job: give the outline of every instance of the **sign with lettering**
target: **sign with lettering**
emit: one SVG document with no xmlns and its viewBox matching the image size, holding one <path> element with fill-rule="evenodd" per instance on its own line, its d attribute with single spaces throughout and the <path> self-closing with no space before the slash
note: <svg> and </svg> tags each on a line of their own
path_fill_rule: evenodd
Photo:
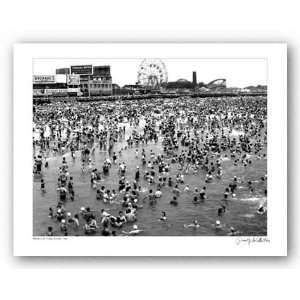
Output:
<svg viewBox="0 0 300 300">
<path fill-rule="evenodd" d="M 33 83 L 55 83 L 55 75 L 33 75 Z"/>
<path fill-rule="evenodd" d="M 68 89 L 64 88 L 66 89 L 45 89 L 45 94 L 48 95 L 59 95 L 63 94 L 67 95 L 68 91 Z"/>
<path fill-rule="evenodd" d="M 71 66 L 71 74 L 87 75 L 91 75 L 92 73 L 92 65 L 77 65 L 75 66 Z"/>
</svg>

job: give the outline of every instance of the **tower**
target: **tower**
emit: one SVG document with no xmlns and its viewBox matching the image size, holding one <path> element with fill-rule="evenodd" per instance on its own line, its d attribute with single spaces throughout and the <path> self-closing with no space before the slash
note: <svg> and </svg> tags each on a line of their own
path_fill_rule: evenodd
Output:
<svg viewBox="0 0 300 300">
<path fill-rule="evenodd" d="M 197 75 L 196 71 L 193 71 L 193 86 L 196 87 L 197 83 Z"/>
</svg>

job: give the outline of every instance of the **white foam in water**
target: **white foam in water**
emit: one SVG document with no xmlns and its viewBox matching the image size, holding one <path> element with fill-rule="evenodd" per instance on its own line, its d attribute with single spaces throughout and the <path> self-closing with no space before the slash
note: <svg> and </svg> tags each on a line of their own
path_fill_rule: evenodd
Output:
<svg viewBox="0 0 300 300">
<path fill-rule="evenodd" d="M 52 156 L 51 157 L 47 157 L 46 160 L 47 161 L 51 161 L 59 159 L 57 158 L 59 157 Z"/>
<path fill-rule="evenodd" d="M 237 130 L 233 129 L 230 135 L 233 136 L 237 136 L 244 135 L 244 131 Z"/>
<path fill-rule="evenodd" d="M 238 200 L 245 201 L 253 201 L 251 202 L 260 201 L 263 203 L 266 201 L 266 198 L 264 197 L 252 197 L 248 198 L 243 198 Z"/>
<path fill-rule="evenodd" d="M 228 157 L 221 157 L 221 160 L 224 161 L 229 161 L 231 159 Z"/>
<path fill-rule="evenodd" d="M 245 214 L 241 216 L 248 218 L 251 218 L 255 216 L 254 214 Z"/>
</svg>

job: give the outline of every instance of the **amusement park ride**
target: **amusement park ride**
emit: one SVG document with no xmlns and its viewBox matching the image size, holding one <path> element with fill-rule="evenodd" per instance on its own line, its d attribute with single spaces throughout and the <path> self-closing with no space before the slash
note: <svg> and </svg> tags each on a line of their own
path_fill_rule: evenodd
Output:
<svg viewBox="0 0 300 300">
<path fill-rule="evenodd" d="M 168 82 L 168 75 L 167 70 L 165 65 L 161 59 L 144 59 L 139 66 L 138 71 L 137 80 L 137 84 L 142 86 L 148 89 L 158 89 L 162 86 L 161 85 Z"/>
</svg>

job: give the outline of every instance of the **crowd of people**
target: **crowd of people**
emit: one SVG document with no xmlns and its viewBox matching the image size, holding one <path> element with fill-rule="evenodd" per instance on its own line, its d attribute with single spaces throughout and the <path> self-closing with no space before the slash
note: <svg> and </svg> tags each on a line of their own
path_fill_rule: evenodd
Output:
<svg viewBox="0 0 300 300">
<path fill-rule="evenodd" d="M 223 219 L 240 199 L 240 189 L 249 196 L 254 195 L 258 199 L 254 214 L 259 218 L 265 218 L 267 211 L 267 163 L 267 98 L 262 96 L 245 96 L 241 97 L 198 98 L 182 97 L 174 99 L 146 99 L 140 100 L 83 102 L 65 101 L 33 106 L 33 176 L 39 187 L 39 196 L 37 201 L 44 201 L 43 195 L 50 193 L 55 197 L 55 205 L 47 207 L 49 220 L 47 228 L 41 228 L 45 235 L 101 235 L 105 236 L 128 235 L 151 235 L 151 228 L 143 226 L 141 212 L 158 206 L 161 201 L 167 202 L 170 207 L 180 211 L 182 198 L 195 204 L 195 210 L 199 209 L 197 204 L 213 203 L 215 219 L 210 225 L 217 234 L 234 236 L 244 234 L 243 230 L 231 224 L 224 224 Z M 189 222 L 181 224 L 186 236 L 203 229 L 202 220 L 192 217 Z M 156 222 L 162 225 L 180 222 L 165 210 L 157 212 Z M 90 191 L 95 205 L 91 206 L 81 197 L 78 182 Z M 258 174 L 248 171 L 255 161 L 264 161 L 264 174 Z M 214 184 L 218 184 L 223 189 L 217 199 L 211 199 L 208 194 Z M 53 166 L 54 159 L 60 166 L 55 170 L 56 178 L 49 171 Z M 81 208 L 74 212 L 69 208 L 73 203 L 77 203 Z M 48 182 L 55 180 L 55 190 L 51 184 L 51 191 Z M 79 172 L 73 168 L 74 164 L 80 165 Z M 228 178 L 228 168 L 233 177 Z M 100 164 L 96 157 L 102 158 Z"/>
</svg>

